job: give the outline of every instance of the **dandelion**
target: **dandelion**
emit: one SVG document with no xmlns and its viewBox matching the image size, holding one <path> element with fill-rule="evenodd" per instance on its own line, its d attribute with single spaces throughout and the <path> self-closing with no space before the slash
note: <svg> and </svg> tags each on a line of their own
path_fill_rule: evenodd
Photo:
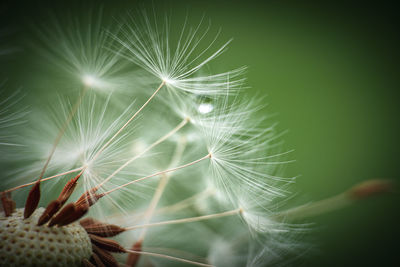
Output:
<svg viewBox="0 0 400 267">
<path fill-rule="evenodd" d="M 36 41 L 32 41 L 31 44 L 35 52 L 40 54 L 49 64 L 44 65 L 46 71 L 54 72 L 64 83 L 56 83 L 60 88 L 65 89 L 75 90 L 81 86 L 88 87 L 93 90 L 109 92 L 115 90 L 122 90 L 124 83 L 129 82 L 128 76 L 129 69 L 126 68 L 126 62 L 116 55 L 116 53 L 110 53 L 105 49 L 114 41 L 106 32 L 118 30 L 103 15 L 103 11 L 101 7 L 100 9 L 96 11 L 89 9 L 82 18 L 71 20 L 62 20 L 63 16 L 57 16 L 53 13 L 48 13 L 52 24 L 41 25 L 37 25 L 33 27 L 38 36 Z"/>
<path fill-rule="evenodd" d="M 296 221 L 332 210 L 366 197 L 390 190 L 390 182 L 378 180 L 359 185 L 336 197 L 286 210 L 276 208 L 291 195 L 287 186 L 294 182 L 294 177 L 283 177 L 283 166 L 291 162 L 290 151 L 282 149 L 282 133 L 278 133 L 274 124 L 269 123 L 270 118 L 253 117 L 263 108 L 261 100 L 242 100 L 243 68 L 216 74 L 205 74 L 204 67 L 225 50 L 230 41 L 215 49 L 216 37 L 202 49 L 200 43 L 205 42 L 209 27 L 202 31 L 203 21 L 191 29 L 185 21 L 176 43 L 170 39 L 170 21 L 156 22 L 143 13 L 140 20 L 130 15 L 114 32 L 113 27 L 99 28 L 100 19 L 94 25 L 77 32 L 56 23 L 45 31 L 44 41 L 62 40 L 58 48 L 44 46 L 40 53 L 51 55 L 48 63 L 79 78 L 79 83 L 73 83 L 80 94 L 75 98 L 62 96 L 52 108 L 33 109 L 27 120 L 29 126 L 20 140 L 26 150 L 19 159 L 23 167 L 5 166 L 14 179 L 8 179 L 8 184 L 15 183 L 1 192 L 2 210 L 0 221 L 0 265 L 111 266 L 140 266 L 151 265 L 174 266 L 178 263 L 199 266 L 260 266 L 285 261 L 285 254 L 298 255 L 304 252 L 296 238 L 308 227 Z M 8 117 L 7 113 L 2 113 L 1 121 L 20 121 L 21 117 Z M 13 200 L 16 194 L 21 194 L 25 204 L 24 208 Z M 11 97 L 0 103 L 6 109 L 13 101 Z M 132 81 L 131 90 L 124 90 Z"/>
<path fill-rule="evenodd" d="M 162 84 L 186 92 L 212 95 L 225 94 L 227 84 L 231 91 L 240 89 L 244 79 L 239 76 L 244 72 L 245 68 L 240 68 L 222 73 L 207 75 L 197 75 L 205 65 L 220 55 L 227 47 L 231 41 L 227 42 L 212 52 L 212 48 L 219 34 L 217 34 L 211 42 L 202 50 L 199 48 L 205 41 L 210 25 L 202 30 L 202 21 L 194 28 L 188 26 L 187 22 L 183 23 L 176 45 L 172 45 L 170 39 L 170 24 L 167 18 L 162 25 L 158 25 L 157 19 L 151 20 L 144 10 L 140 16 L 130 16 L 121 27 L 119 36 L 114 36 L 117 42 L 126 49 L 122 51 L 124 57 L 143 68 L 153 75 L 161 80 Z M 136 31 L 139 27 L 143 31 Z"/>
</svg>

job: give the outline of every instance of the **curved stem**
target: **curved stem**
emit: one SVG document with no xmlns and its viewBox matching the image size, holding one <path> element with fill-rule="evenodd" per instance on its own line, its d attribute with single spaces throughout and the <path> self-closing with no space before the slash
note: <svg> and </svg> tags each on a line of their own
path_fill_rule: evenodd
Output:
<svg viewBox="0 0 400 267">
<path fill-rule="evenodd" d="M 85 86 L 84 87 L 78 99 L 72 108 L 66 120 L 59 131 L 57 136 L 54 142 L 50 153 L 47 159 L 38 179 L 40 181 L 43 177 L 46 170 L 51 160 L 60 141 L 72 119 L 73 118 L 82 102 L 83 99 L 89 87 Z"/>
<path fill-rule="evenodd" d="M 109 194 L 113 192 L 123 188 L 131 184 L 133 184 L 147 179 L 152 177 L 175 171 L 183 168 L 188 167 L 204 160 L 211 157 L 211 154 L 207 154 L 207 155 L 201 158 L 186 164 L 173 168 L 158 172 L 135 180 L 124 184 L 108 191 L 102 194 L 104 196 Z"/>
<path fill-rule="evenodd" d="M 212 188 L 208 188 L 190 197 L 180 201 L 174 204 L 157 209 L 156 212 L 158 214 L 162 214 L 162 213 L 178 211 L 191 205 L 197 201 L 201 199 L 207 198 L 212 195 L 214 194 L 214 190 L 210 189 Z"/>
<path fill-rule="evenodd" d="M 239 209 L 236 209 L 220 213 L 206 215 L 202 216 L 186 218 L 182 219 L 171 220 L 160 222 L 153 223 L 149 224 L 138 225 L 124 228 L 127 230 L 133 230 L 141 228 L 153 227 L 157 226 L 168 225 L 186 223 L 195 222 L 212 219 L 230 216 L 239 214 L 243 211 L 242 208 L 237 208 Z"/>
<path fill-rule="evenodd" d="M 91 161 L 93 161 L 104 151 L 119 134 L 125 129 L 128 125 L 148 104 L 155 96 L 165 84 L 165 81 L 163 81 L 156 90 L 148 99 L 132 116 L 113 136 L 102 146 L 92 159 Z"/>
<path fill-rule="evenodd" d="M 160 180 L 156 190 L 148 208 L 145 213 L 143 223 L 146 224 L 150 222 L 152 217 L 164 191 L 169 181 L 170 175 L 172 174 L 168 173 L 167 174 L 163 174 Z M 169 165 L 170 166 L 172 166 L 177 165 L 181 158 L 186 145 L 186 139 L 185 137 L 181 137 L 178 143 L 171 161 Z M 141 233 L 138 240 L 143 241 L 147 232 L 147 228 L 144 228 Z"/>
<path fill-rule="evenodd" d="M 178 124 L 175 128 L 152 144 L 145 149 L 140 153 L 135 156 L 123 164 L 96 187 L 99 188 L 102 186 L 111 179 L 118 173 L 123 169 L 134 161 L 142 156 L 147 152 L 170 137 L 182 128 L 188 123 L 189 119 L 184 119 L 183 121 Z"/>
<path fill-rule="evenodd" d="M 42 182 L 56 178 L 62 176 L 79 171 L 83 170 L 84 168 L 85 167 L 81 167 L 65 172 L 51 176 L 50 177 L 42 178 L 41 181 Z M 10 189 L 5 190 L 4 193 L 6 193 L 14 191 L 34 184 L 38 181 L 33 181 L 35 182 L 32 182 L 17 186 Z"/>
<path fill-rule="evenodd" d="M 298 220 L 314 216 L 332 211 L 346 206 L 352 202 L 344 192 L 339 195 L 312 203 L 302 205 L 276 214 L 272 216 L 272 219 L 281 221 L 282 220 L 287 220 L 289 221 L 294 220 Z"/>
<path fill-rule="evenodd" d="M 378 195 L 386 193 L 393 191 L 393 185 L 392 181 L 383 179 L 371 179 L 373 180 L 368 180 L 354 186 L 348 190 L 342 193 L 335 196 L 312 203 L 303 205 L 275 214 L 272 218 L 276 220 L 297 220 L 322 214 L 344 207 L 357 201 L 368 198 L 372 196 Z"/>
<path fill-rule="evenodd" d="M 129 249 L 125 250 L 129 253 L 133 253 L 134 254 L 151 256 L 161 258 L 182 262 L 194 265 L 201 266 L 210 267 L 214 267 L 214 266 L 209 264 L 203 263 L 198 262 L 185 259 L 167 255 L 155 253 L 142 251 L 128 250 Z"/>
</svg>

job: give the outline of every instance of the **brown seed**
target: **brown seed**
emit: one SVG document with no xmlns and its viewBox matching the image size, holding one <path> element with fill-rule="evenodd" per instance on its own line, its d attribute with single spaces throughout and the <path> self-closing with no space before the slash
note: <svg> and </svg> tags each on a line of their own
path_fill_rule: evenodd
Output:
<svg viewBox="0 0 400 267">
<path fill-rule="evenodd" d="M 57 200 L 59 200 L 61 204 L 61 206 L 67 201 L 73 192 L 77 184 L 77 182 L 81 175 L 81 173 L 79 173 L 79 174 L 68 182 L 64 187 Z"/>
<path fill-rule="evenodd" d="M 40 197 L 40 180 L 38 180 L 31 189 L 27 198 L 24 211 L 24 219 L 25 219 L 29 218 L 36 209 L 39 203 Z"/>
<path fill-rule="evenodd" d="M 106 267 L 97 254 L 94 253 L 92 256 L 92 261 L 94 261 L 96 266 L 99 267 Z"/>
<path fill-rule="evenodd" d="M 80 221 L 79 223 L 81 224 L 82 228 L 83 227 L 100 222 L 96 220 L 93 218 L 89 217 L 81 220 Z"/>
<path fill-rule="evenodd" d="M 11 193 L 5 193 L 3 192 L 1 197 L 2 205 L 6 217 L 10 216 L 15 210 L 15 206 L 16 206 L 15 202 L 11 199 Z"/>
<path fill-rule="evenodd" d="M 91 189 L 86 191 L 86 192 L 82 194 L 78 200 L 77 199 L 76 203 L 81 203 L 86 202 L 90 203 L 91 200 L 96 193 L 98 189 L 98 188 L 95 187 Z"/>
<path fill-rule="evenodd" d="M 71 203 L 74 204 L 74 208 L 73 212 L 68 215 L 69 216 L 60 221 L 57 225 L 60 226 L 64 226 L 72 223 L 80 219 L 81 218 L 88 212 L 89 208 L 88 206 L 80 205 L 82 206 L 77 206 L 76 203 Z"/>
<path fill-rule="evenodd" d="M 51 202 L 50 203 L 46 208 L 42 215 L 39 219 L 38 224 L 38 226 L 40 226 L 48 222 L 58 211 L 61 207 L 62 205 L 59 200 L 55 200 Z"/>
<path fill-rule="evenodd" d="M 113 240 L 89 234 L 92 244 L 93 244 L 100 248 L 111 252 L 124 253 L 127 251 L 117 242 Z"/>
<path fill-rule="evenodd" d="M 140 254 L 130 253 L 128 256 L 126 264 L 129 267 L 135 267 L 137 264 L 140 258 Z M 131 250 L 141 252 L 142 250 L 142 241 L 140 240 L 133 245 Z"/>
<path fill-rule="evenodd" d="M 68 215 L 69 217 L 71 213 L 75 212 L 75 204 L 73 203 L 69 203 L 53 218 L 51 220 L 49 224 L 50 227 L 60 223 L 61 222 L 67 219 Z"/>
<path fill-rule="evenodd" d="M 89 191 L 87 191 L 83 194 L 81 196 L 76 202 L 77 206 L 82 205 L 86 205 L 89 207 L 95 204 L 98 200 L 104 196 L 104 194 L 98 194 L 96 193 L 97 189 L 95 188 L 93 188 Z"/>
<path fill-rule="evenodd" d="M 112 254 L 100 248 L 93 244 L 92 243 L 92 247 L 94 252 L 101 260 L 104 264 L 105 265 L 109 267 L 118 267 L 118 263 L 114 257 L 113 258 Z"/>
<path fill-rule="evenodd" d="M 97 266 L 91 263 L 91 262 L 86 259 L 84 259 L 83 262 L 84 266 L 87 267 L 95 267 Z"/>
<path fill-rule="evenodd" d="M 80 221 L 81 226 L 85 228 L 86 231 L 90 234 L 92 234 L 103 237 L 112 237 L 117 235 L 125 231 L 125 229 L 120 227 L 116 225 L 103 223 L 99 221 L 89 218 Z"/>
<path fill-rule="evenodd" d="M 40 218 L 38 224 L 39 226 L 44 224 L 48 222 L 61 208 L 69 198 L 73 192 L 77 184 L 77 182 L 81 175 L 81 173 L 72 179 L 65 185 L 58 198 L 50 203 L 43 214 Z"/>
<path fill-rule="evenodd" d="M 348 192 L 350 197 L 354 199 L 361 199 L 372 196 L 390 192 L 393 191 L 394 185 L 392 181 L 388 180 L 378 179 L 374 179 L 376 180 L 371 180 L 363 182 L 355 186 L 351 189 Z"/>
</svg>

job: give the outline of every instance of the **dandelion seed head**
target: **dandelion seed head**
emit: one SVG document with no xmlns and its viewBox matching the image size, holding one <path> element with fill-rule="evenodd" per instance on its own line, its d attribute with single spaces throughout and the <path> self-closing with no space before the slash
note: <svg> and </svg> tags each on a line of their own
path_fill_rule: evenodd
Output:
<svg viewBox="0 0 400 267">
<path fill-rule="evenodd" d="M 102 31 L 100 26 L 86 28 L 84 23 L 73 24 L 78 30 L 73 32 L 71 27 L 55 27 L 53 35 L 44 35 L 44 40 L 62 39 L 57 49 L 47 47 L 45 52 L 59 68 L 77 78 L 82 93 L 78 99 L 62 97 L 52 110 L 34 110 L 35 115 L 29 118 L 30 125 L 23 142 L 29 152 L 20 157 L 26 164 L 17 171 L 21 179 L 35 180 L 43 167 L 43 161 L 48 159 L 44 179 L 55 177 L 48 185 L 42 184 L 43 192 L 58 192 L 72 175 L 80 179 L 70 199 L 77 200 L 76 195 L 87 197 L 92 206 L 86 212 L 93 217 L 115 222 L 129 232 L 121 238 L 124 245 L 131 247 L 135 242 L 144 241 L 144 250 L 159 246 L 169 255 L 183 255 L 198 262 L 207 262 L 189 254 L 201 251 L 213 263 L 243 266 L 249 252 L 236 249 L 234 239 L 240 239 L 239 246 L 246 247 L 253 244 L 254 238 L 261 247 L 258 236 L 286 234 L 291 228 L 273 219 L 271 209 L 272 202 L 286 195 L 285 185 L 291 182 L 291 178 L 282 177 L 281 167 L 286 163 L 286 151 L 281 151 L 279 137 L 274 124 L 266 123 L 266 118 L 253 115 L 262 109 L 260 100 L 248 99 L 242 95 L 244 68 L 213 74 L 208 64 L 225 51 L 230 41 L 217 47 L 218 33 L 207 43 L 210 27 L 202 23 L 190 28 L 185 21 L 177 41 L 169 36 L 170 27 L 168 18 L 163 24 L 152 20 L 144 13 L 140 18 L 131 16 L 120 25 L 120 32 L 107 27 Z M 126 87 L 130 87 L 122 95 L 112 89 Z M 57 142 L 50 142 L 57 136 L 61 136 Z M 221 261 L 221 255 L 228 257 L 227 261 Z M 233 229 L 234 234 L 227 232 L 227 228 Z M 262 258 L 266 250 L 256 256 Z M 174 224 L 187 224 L 177 228 Z M 153 230 L 153 226 L 160 226 L 159 230 Z M 179 251 L 183 248 L 190 253 Z"/>
</svg>

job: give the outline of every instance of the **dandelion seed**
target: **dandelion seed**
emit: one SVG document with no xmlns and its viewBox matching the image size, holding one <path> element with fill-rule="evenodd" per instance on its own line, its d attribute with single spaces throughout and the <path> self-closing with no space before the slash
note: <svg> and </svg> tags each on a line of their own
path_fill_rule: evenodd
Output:
<svg viewBox="0 0 400 267">
<path fill-rule="evenodd" d="M 164 82 L 168 87 L 181 90 L 186 92 L 213 95 L 225 94 L 227 86 L 233 91 L 238 90 L 241 86 L 244 78 L 239 78 L 246 68 L 241 68 L 223 73 L 202 76 L 196 75 L 204 66 L 217 57 L 226 49 L 230 41 L 213 51 L 211 50 L 219 34 L 216 34 L 215 38 L 202 51 L 198 48 L 209 31 L 209 26 L 202 30 L 202 21 L 194 28 L 190 28 L 185 21 L 178 40 L 176 44 L 171 44 L 169 38 L 170 25 L 168 20 L 166 19 L 163 26 L 159 26 L 157 21 L 151 21 L 144 10 L 141 16 L 136 16 L 132 15 L 124 22 L 118 35 L 113 34 L 113 36 L 118 43 L 127 50 L 121 52 L 124 57 L 146 70 Z"/>
</svg>

